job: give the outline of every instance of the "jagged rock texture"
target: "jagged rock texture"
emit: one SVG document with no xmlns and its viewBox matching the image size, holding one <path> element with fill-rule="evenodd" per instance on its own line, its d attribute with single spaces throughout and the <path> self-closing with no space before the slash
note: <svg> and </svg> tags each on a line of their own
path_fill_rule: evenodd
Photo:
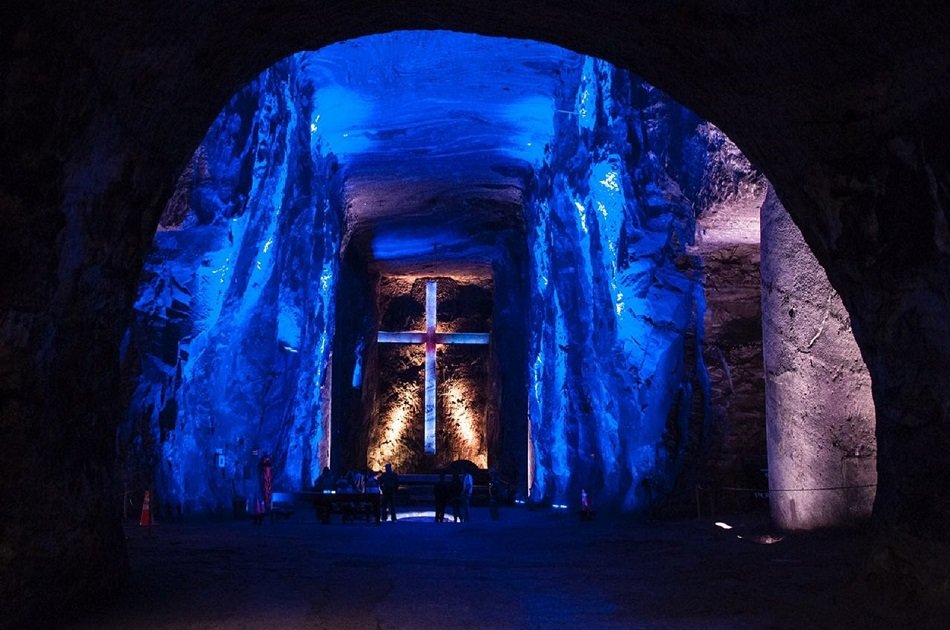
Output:
<svg viewBox="0 0 950 630">
<path fill-rule="evenodd" d="M 874 403 L 871 396 L 871 380 L 851 330 L 851 322 L 837 292 L 828 284 L 824 271 L 811 254 L 773 191 L 769 191 L 762 209 L 762 312 L 763 343 L 766 373 L 769 478 L 772 519 L 781 527 L 798 530 L 862 523 L 870 516 L 877 483 L 877 451 Z"/>
<path fill-rule="evenodd" d="M 333 294 L 339 243 L 339 211 L 333 194 L 335 162 L 311 145 L 312 91 L 299 78 L 293 58 L 269 69 L 233 99 L 218 118 L 179 181 L 178 191 L 169 201 L 144 271 L 132 337 L 141 365 L 128 420 L 119 435 L 120 457 L 125 461 L 126 489 L 138 500 L 146 487 L 156 492 L 154 502 L 165 517 L 183 513 L 229 511 L 260 495 L 258 464 L 265 452 L 271 454 L 277 488 L 308 486 L 326 460 L 328 418 L 320 390 L 325 389 L 326 358 L 334 325 Z"/>
</svg>

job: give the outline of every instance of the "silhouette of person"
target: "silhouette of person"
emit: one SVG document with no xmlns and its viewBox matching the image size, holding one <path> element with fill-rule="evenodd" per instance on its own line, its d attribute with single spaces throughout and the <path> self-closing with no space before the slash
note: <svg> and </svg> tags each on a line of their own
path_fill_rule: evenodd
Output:
<svg viewBox="0 0 950 630">
<path fill-rule="evenodd" d="M 459 522 L 461 517 L 461 506 L 463 485 L 458 472 L 455 472 L 449 486 L 449 499 L 452 505 L 454 522 Z"/>
<path fill-rule="evenodd" d="M 449 497 L 449 487 L 445 480 L 445 472 L 440 473 L 438 482 L 434 485 L 435 509 L 435 522 L 444 522 L 445 510 Z"/>
<path fill-rule="evenodd" d="M 585 489 L 581 489 L 581 507 L 580 514 L 581 520 L 591 520 L 593 517 L 593 512 L 591 500 L 589 495 Z"/>
<path fill-rule="evenodd" d="M 379 494 L 380 490 L 378 476 L 375 472 L 369 471 L 364 475 L 365 493 L 374 494 Z"/>
<path fill-rule="evenodd" d="M 382 502 L 383 520 L 385 520 L 385 515 L 389 513 L 391 521 L 395 522 L 397 518 L 395 506 L 395 496 L 399 481 L 399 477 L 392 469 L 391 464 L 385 464 L 385 470 L 380 477 L 379 481 L 382 494 Z"/>
<path fill-rule="evenodd" d="M 272 463 L 269 453 L 265 452 L 259 464 L 261 483 L 261 488 L 264 504 L 264 511 L 266 513 L 271 511 L 273 487 Z"/>
<path fill-rule="evenodd" d="M 321 473 L 314 483 L 314 490 L 318 492 L 333 490 L 335 487 L 335 482 L 330 468 L 327 466 L 323 468 Z"/>
<path fill-rule="evenodd" d="M 365 493 L 365 478 L 363 474 L 360 470 L 351 471 L 351 482 L 355 492 L 360 493 Z"/>
<path fill-rule="evenodd" d="M 471 474 L 466 472 L 462 478 L 462 488 L 460 496 L 461 510 L 461 518 L 462 522 L 468 522 L 470 517 L 470 503 L 473 490 L 473 479 Z"/>
<path fill-rule="evenodd" d="M 336 480 L 336 492 L 339 494 L 350 494 L 356 492 L 352 483 L 352 473 L 348 473 Z"/>
</svg>

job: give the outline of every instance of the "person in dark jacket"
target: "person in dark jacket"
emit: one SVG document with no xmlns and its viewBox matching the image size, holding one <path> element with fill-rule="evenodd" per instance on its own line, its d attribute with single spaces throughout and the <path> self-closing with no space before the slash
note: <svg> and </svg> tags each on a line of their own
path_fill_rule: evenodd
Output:
<svg viewBox="0 0 950 630">
<path fill-rule="evenodd" d="M 434 485 L 435 511 L 435 521 L 440 523 L 445 521 L 445 511 L 449 498 L 450 488 L 445 479 L 445 473 L 440 473 L 438 482 Z"/>
<path fill-rule="evenodd" d="M 453 516 L 454 522 L 458 523 L 461 519 L 462 496 L 463 486 L 462 481 L 458 472 L 455 472 L 449 486 L 449 500 L 451 503 L 453 510 Z"/>
<path fill-rule="evenodd" d="M 391 464 L 385 464 L 385 470 L 379 478 L 379 483 L 382 495 L 382 502 L 383 520 L 386 520 L 386 513 L 394 523 L 397 519 L 395 505 L 395 496 L 399 481 L 399 477 L 392 469 Z"/>
</svg>

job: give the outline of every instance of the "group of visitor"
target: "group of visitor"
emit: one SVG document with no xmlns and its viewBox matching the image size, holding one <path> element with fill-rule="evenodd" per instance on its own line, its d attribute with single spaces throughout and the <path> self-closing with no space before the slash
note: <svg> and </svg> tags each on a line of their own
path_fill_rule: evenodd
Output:
<svg viewBox="0 0 950 630">
<path fill-rule="evenodd" d="M 324 467 L 320 475 L 314 480 L 313 487 L 316 492 L 332 492 L 347 494 L 379 493 L 380 489 L 378 480 L 379 475 L 371 471 L 351 470 L 339 477 L 335 477 L 329 467 Z"/>
<path fill-rule="evenodd" d="M 397 521 L 395 498 L 399 483 L 399 477 L 390 464 L 386 464 L 384 472 L 378 473 L 371 471 L 350 471 L 339 477 L 335 477 L 329 467 L 324 467 L 320 475 L 314 480 L 313 487 L 316 492 L 355 493 L 378 493 L 382 495 L 381 506 L 382 521 Z M 468 522 L 470 518 L 470 504 L 473 491 L 473 476 L 469 473 L 454 472 L 450 481 L 446 479 L 446 473 L 442 472 L 434 487 L 435 509 L 435 522 L 446 522 L 446 508 L 451 505 L 453 522 Z M 497 504 L 495 500 L 490 500 L 492 517 L 497 518 Z M 495 494 L 492 490 L 495 485 L 495 475 L 493 474 L 490 492 L 490 499 L 494 499 Z"/>
<path fill-rule="evenodd" d="M 467 522 L 469 518 L 469 510 L 473 487 L 473 477 L 467 472 L 461 475 L 456 471 L 450 481 L 446 481 L 446 475 L 443 471 L 439 476 L 439 480 L 434 487 L 435 509 L 435 522 L 445 522 L 445 513 L 447 505 L 451 502 L 454 522 Z"/>
</svg>

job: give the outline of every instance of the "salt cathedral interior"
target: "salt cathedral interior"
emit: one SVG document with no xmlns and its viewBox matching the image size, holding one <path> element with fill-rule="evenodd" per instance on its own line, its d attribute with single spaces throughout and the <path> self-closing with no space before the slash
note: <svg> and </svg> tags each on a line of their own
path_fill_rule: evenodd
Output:
<svg viewBox="0 0 950 630">
<path fill-rule="evenodd" d="M 779 532 L 859 531 L 868 540 L 855 570 L 862 588 L 921 613 L 950 605 L 950 275 L 947 271 L 950 194 L 950 9 L 934 6 L 765 6 L 760 3 L 526 2 L 504 7 L 421 0 L 398 10 L 382 2 L 346 4 L 269 0 L 180 6 L 113 2 L 18 3 L 0 26 L 3 247 L 0 480 L 0 594 L 7 624 L 20 625 L 70 619 L 137 580 L 128 511 L 141 509 L 146 488 L 157 522 L 219 522 L 257 507 L 263 457 L 277 492 L 307 493 L 323 469 L 427 475 L 464 463 L 504 480 L 512 503 L 547 510 L 593 496 L 601 520 L 611 513 L 635 520 L 701 518 L 711 496 L 730 495 L 734 510 L 764 509 Z"/>
</svg>

